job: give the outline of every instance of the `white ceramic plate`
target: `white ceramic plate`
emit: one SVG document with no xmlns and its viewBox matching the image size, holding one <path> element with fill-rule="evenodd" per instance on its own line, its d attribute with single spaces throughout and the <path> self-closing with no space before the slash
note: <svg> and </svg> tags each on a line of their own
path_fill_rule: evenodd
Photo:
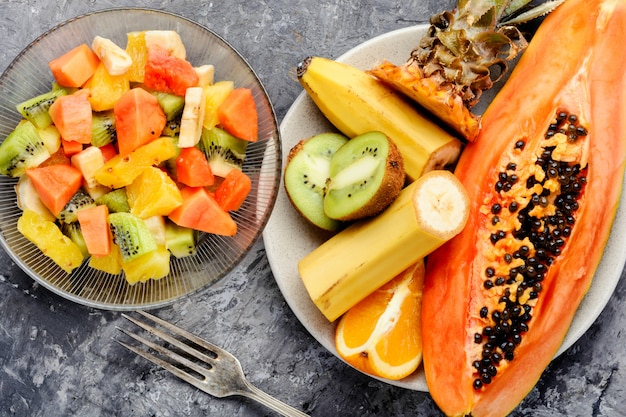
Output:
<svg viewBox="0 0 626 417">
<path fill-rule="evenodd" d="M 264 242 L 271 267 L 278 285 L 290 307 L 307 330 L 327 349 L 338 356 L 334 344 L 334 324 L 328 322 L 311 301 L 298 275 L 297 266 L 298 261 L 324 241 L 327 236 L 309 225 L 299 216 L 290 204 L 282 187 L 272 214 L 264 232 Z M 599 315 L 611 296 L 621 275 L 626 259 L 625 243 L 626 233 L 625 192 L 621 202 L 609 241 L 593 282 L 575 317 L 570 330 L 558 354 L 570 347 L 591 325 Z M 428 26 L 416 26 L 391 32 L 372 39 L 358 46 L 337 59 L 363 69 L 370 68 L 383 59 L 398 63 L 404 62 Z M 316 134 L 336 130 L 329 123 L 306 94 L 302 93 L 296 100 L 286 115 L 280 127 L 282 142 L 283 164 L 290 149 L 300 140 Z M 419 391 L 428 391 L 421 367 L 412 375 L 400 381 L 382 380 L 393 385 Z"/>
</svg>

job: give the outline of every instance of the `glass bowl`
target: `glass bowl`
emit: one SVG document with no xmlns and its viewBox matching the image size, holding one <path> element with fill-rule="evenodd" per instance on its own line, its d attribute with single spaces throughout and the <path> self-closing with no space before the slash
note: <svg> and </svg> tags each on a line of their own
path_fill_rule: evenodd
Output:
<svg viewBox="0 0 626 417">
<path fill-rule="evenodd" d="M 232 80 L 235 86 L 251 88 L 256 102 L 259 118 L 259 141 L 248 145 L 243 170 L 252 179 L 252 189 L 247 199 L 240 209 L 231 213 L 238 227 L 237 235 L 231 237 L 203 234 L 199 237 L 197 255 L 179 259 L 172 257 L 170 274 L 165 278 L 129 285 L 122 275 L 113 276 L 91 268 L 85 263 L 68 275 L 18 232 L 16 225 L 21 212 L 17 205 L 15 190 L 16 179 L 0 175 L 0 244 L 24 271 L 43 286 L 72 301 L 96 308 L 111 310 L 149 309 L 169 304 L 218 280 L 233 270 L 260 237 L 273 208 L 279 186 L 282 160 L 279 135 L 275 113 L 264 87 L 246 60 L 223 39 L 212 31 L 188 19 L 160 11 L 136 8 L 99 10 L 71 19 L 53 28 L 36 39 L 17 56 L 0 77 L 0 136 L 2 140 L 13 130 L 21 118 L 15 107 L 18 103 L 50 90 L 53 79 L 48 67 L 48 62 L 83 42 L 90 45 L 96 35 L 111 39 L 123 47 L 126 43 L 126 32 L 146 30 L 174 30 L 179 33 L 186 47 L 188 60 L 194 65 L 213 64 L 215 68 L 215 80 Z"/>
</svg>

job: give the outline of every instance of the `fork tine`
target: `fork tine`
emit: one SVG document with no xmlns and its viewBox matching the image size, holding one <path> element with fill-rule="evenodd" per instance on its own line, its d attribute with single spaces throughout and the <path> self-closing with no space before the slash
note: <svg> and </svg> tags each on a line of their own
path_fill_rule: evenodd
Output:
<svg viewBox="0 0 626 417">
<path fill-rule="evenodd" d="M 183 365 L 206 377 L 209 370 L 186 358 L 173 351 L 170 350 L 141 336 L 126 330 L 118 327 L 120 331 L 146 346 Z M 174 341 L 182 346 L 183 344 L 173 339 Z"/>
<path fill-rule="evenodd" d="M 164 332 L 139 320 L 122 313 L 122 316 L 133 323 L 138 326 L 191 355 L 200 360 L 206 363 L 211 364 L 214 358 L 210 357 Z M 174 333 L 178 334 L 199 345 L 211 351 L 216 354 L 215 349 L 210 349 L 207 341 L 203 344 L 198 343 L 197 341 L 203 341 L 202 339 L 157 318 L 146 313 L 143 314 L 152 319 Z"/>
<path fill-rule="evenodd" d="M 144 311 L 138 310 L 137 312 L 145 317 L 162 326 L 172 332 L 177 334 L 198 345 L 216 354 L 220 354 L 230 356 L 234 359 L 237 359 L 228 352 L 217 346 L 185 330 L 162 319 Z"/>
<path fill-rule="evenodd" d="M 201 380 L 187 373 L 170 363 L 150 353 L 121 341 L 113 339 L 119 344 L 147 360 L 160 366 L 186 382 L 189 383 L 199 389 L 206 392 L 206 386 L 203 380 Z M 158 351 L 171 358 L 172 354 L 176 356 L 185 363 L 184 364 L 199 373 L 204 375 L 208 371 L 194 363 L 172 352 L 168 351 L 163 348 L 140 336 L 127 331 L 121 328 L 116 327 L 121 331 L 137 341 L 146 345 Z"/>
</svg>

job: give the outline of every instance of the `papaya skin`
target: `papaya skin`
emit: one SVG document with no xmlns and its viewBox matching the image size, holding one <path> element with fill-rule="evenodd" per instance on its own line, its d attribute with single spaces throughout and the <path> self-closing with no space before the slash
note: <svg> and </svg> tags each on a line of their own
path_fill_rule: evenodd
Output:
<svg viewBox="0 0 626 417">
<path fill-rule="evenodd" d="M 606 244 L 620 197 L 626 158 L 626 66 L 620 40 L 626 39 L 626 0 L 568 0 L 544 20 L 510 77 L 483 116 L 481 132 L 474 143 L 468 144 L 454 172 L 465 186 L 471 201 L 469 221 L 462 232 L 428 257 L 422 315 L 425 375 L 432 397 L 445 414 L 451 416 L 503 416 L 513 410 L 532 389 L 560 347 L 580 302 L 589 288 Z M 478 390 L 473 388 L 473 373 L 471 351 L 474 347 L 473 334 L 480 330 L 476 313 L 484 303 L 483 280 L 486 262 L 483 253 L 493 245 L 483 238 L 491 215 L 480 211 L 485 201 L 494 201 L 494 187 L 501 158 L 509 152 L 516 140 L 525 139 L 525 149 L 533 149 L 544 136 L 557 111 L 562 109 L 576 115 L 589 128 L 586 140 L 588 160 L 587 183 L 569 240 L 545 276 L 542 291 L 534 307 L 528 330 L 515 350 L 515 359 L 502 363 L 493 382 Z"/>
</svg>

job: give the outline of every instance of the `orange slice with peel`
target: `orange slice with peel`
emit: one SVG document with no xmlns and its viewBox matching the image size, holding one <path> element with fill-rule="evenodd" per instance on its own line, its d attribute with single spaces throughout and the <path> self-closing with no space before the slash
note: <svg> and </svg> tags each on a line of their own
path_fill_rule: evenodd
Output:
<svg viewBox="0 0 626 417">
<path fill-rule="evenodd" d="M 336 330 L 335 345 L 340 356 L 349 364 L 365 373 L 384 378 L 395 380 L 401 379 L 413 373 L 422 362 L 421 310 L 424 270 L 424 261 L 420 260 L 351 308 L 348 312 L 341 317 Z"/>
</svg>

